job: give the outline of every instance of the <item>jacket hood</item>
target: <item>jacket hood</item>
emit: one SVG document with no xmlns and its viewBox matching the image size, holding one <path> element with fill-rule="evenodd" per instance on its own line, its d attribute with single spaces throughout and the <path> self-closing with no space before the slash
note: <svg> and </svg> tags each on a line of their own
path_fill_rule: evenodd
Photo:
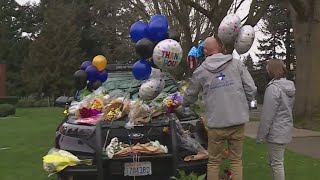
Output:
<svg viewBox="0 0 320 180">
<path fill-rule="evenodd" d="M 274 80 L 269 83 L 272 84 L 273 84 L 279 87 L 287 96 L 292 97 L 295 95 L 295 89 L 296 91 L 294 83 L 292 81 L 285 79 L 287 78 L 282 78 L 278 80 Z"/>
<path fill-rule="evenodd" d="M 225 55 L 221 53 L 219 53 L 210 56 L 206 58 L 204 62 L 203 62 L 201 66 L 210 72 L 215 73 L 222 71 L 227 66 L 228 62 L 232 60 L 233 58 L 233 56 L 231 54 Z"/>
</svg>

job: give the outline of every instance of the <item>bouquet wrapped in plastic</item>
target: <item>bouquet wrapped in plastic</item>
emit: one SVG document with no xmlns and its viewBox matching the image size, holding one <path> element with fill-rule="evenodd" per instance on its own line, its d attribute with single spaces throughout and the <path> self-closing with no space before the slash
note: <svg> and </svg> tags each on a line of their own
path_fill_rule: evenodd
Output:
<svg viewBox="0 0 320 180">
<path fill-rule="evenodd" d="M 75 166 L 79 164 L 92 165 L 92 159 L 90 159 L 80 160 L 80 159 L 69 152 L 63 150 L 55 149 L 57 148 L 52 148 L 48 153 L 47 155 L 43 157 L 43 166 L 44 170 L 48 172 L 50 176 L 59 172 L 69 166 Z"/>
<path fill-rule="evenodd" d="M 177 136 L 180 141 L 182 147 L 183 147 L 192 152 L 193 152 L 198 154 L 194 155 L 188 156 L 183 159 L 186 161 L 190 161 L 197 160 L 206 159 L 209 157 L 208 153 L 203 147 L 196 139 L 192 138 L 189 131 L 185 131 L 183 127 L 179 121 L 177 119 L 176 123 L 177 131 Z"/>
</svg>

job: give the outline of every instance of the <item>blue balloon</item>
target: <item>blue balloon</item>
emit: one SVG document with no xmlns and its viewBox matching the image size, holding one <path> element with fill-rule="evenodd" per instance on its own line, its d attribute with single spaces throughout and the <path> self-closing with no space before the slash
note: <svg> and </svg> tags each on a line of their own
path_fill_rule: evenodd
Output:
<svg viewBox="0 0 320 180">
<path fill-rule="evenodd" d="M 167 27 L 168 25 L 168 20 L 166 16 L 157 14 L 155 15 L 153 15 L 150 20 L 149 23 L 149 24 L 154 21 L 159 20 L 161 20 Z"/>
<path fill-rule="evenodd" d="M 88 66 L 85 70 L 87 73 L 87 80 L 92 81 L 96 80 L 98 78 L 99 72 L 97 68 L 95 66 L 92 65 Z"/>
<path fill-rule="evenodd" d="M 99 74 L 97 78 L 97 79 L 101 81 L 102 83 L 106 81 L 108 77 L 107 71 L 106 70 L 102 70 L 104 71 L 99 72 Z"/>
<path fill-rule="evenodd" d="M 133 42 L 135 43 L 139 41 L 141 39 L 147 37 L 148 33 L 148 24 L 144 22 L 138 21 L 136 22 L 131 26 L 130 31 L 130 36 Z"/>
<path fill-rule="evenodd" d="M 150 23 L 148 29 L 148 36 L 152 41 L 159 42 L 167 38 L 168 27 L 166 23 L 163 20 L 159 19 L 158 19 L 151 22 Z"/>
<path fill-rule="evenodd" d="M 88 66 L 92 65 L 91 61 L 84 61 L 81 65 L 80 69 L 85 71 Z"/>
<path fill-rule="evenodd" d="M 140 80 L 144 80 L 148 79 L 151 73 L 151 71 L 152 69 L 150 64 L 145 60 L 140 60 L 136 62 L 133 66 L 132 72 L 134 77 L 136 78 L 134 79 Z"/>
</svg>

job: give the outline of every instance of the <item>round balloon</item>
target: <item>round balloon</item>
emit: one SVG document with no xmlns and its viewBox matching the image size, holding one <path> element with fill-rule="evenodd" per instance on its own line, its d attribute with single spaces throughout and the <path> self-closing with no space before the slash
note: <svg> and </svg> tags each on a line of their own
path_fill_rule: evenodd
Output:
<svg viewBox="0 0 320 180">
<path fill-rule="evenodd" d="M 83 70 L 85 70 L 88 66 L 92 65 L 91 61 L 84 61 L 81 65 L 80 69 Z"/>
<path fill-rule="evenodd" d="M 178 41 L 176 42 L 180 42 L 180 34 L 176 31 L 170 29 L 169 28 L 168 33 L 167 35 L 168 39 L 172 39 Z"/>
<path fill-rule="evenodd" d="M 93 80 L 95 81 L 90 81 L 87 85 L 87 89 L 92 92 L 93 91 L 99 88 L 102 84 L 99 80 Z"/>
<path fill-rule="evenodd" d="M 149 79 L 160 79 L 164 78 L 164 75 L 160 69 L 152 68 L 151 73 L 149 77 Z"/>
<path fill-rule="evenodd" d="M 132 25 L 130 29 L 130 36 L 131 38 L 134 43 L 138 42 L 139 40 L 148 36 L 148 24 L 144 22 L 138 21 L 133 24 Z"/>
<path fill-rule="evenodd" d="M 74 74 L 74 80 L 75 86 L 77 90 L 81 90 L 85 88 L 86 87 L 87 77 L 87 73 L 83 70 L 77 70 Z"/>
<path fill-rule="evenodd" d="M 96 56 L 95 56 L 92 62 L 92 66 L 93 64 L 96 68 L 97 66 L 98 71 L 101 71 L 105 69 L 107 64 L 107 59 L 102 55 L 98 55 Z"/>
<path fill-rule="evenodd" d="M 139 55 L 141 59 L 148 59 L 148 58 L 152 57 L 154 46 L 155 48 L 155 44 L 152 41 L 147 38 L 144 38 L 140 40 L 135 44 L 135 49 L 137 54 Z"/>
<path fill-rule="evenodd" d="M 233 44 L 240 30 L 241 22 L 241 20 L 238 15 L 234 14 L 229 14 L 223 19 L 218 29 L 218 35 L 221 41 L 226 44 Z"/>
<path fill-rule="evenodd" d="M 153 15 L 150 20 L 149 23 L 150 25 L 150 23 L 158 20 L 162 21 L 168 28 L 168 20 L 166 16 L 157 14 L 155 15 Z"/>
<path fill-rule="evenodd" d="M 166 22 L 160 19 L 158 19 L 151 22 L 150 23 L 148 29 L 148 37 L 153 41 L 158 42 L 163 40 L 167 38 L 168 26 Z"/>
<path fill-rule="evenodd" d="M 90 65 L 90 66 L 86 68 L 85 72 L 87 73 L 87 80 L 91 81 L 96 80 L 99 74 L 99 72 L 97 68 L 98 67 L 96 67 L 92 65 Z"/>
<path fill-rule="evenodd" d="M 165 81 L 162 79 L 150 79 L 148 80 L 140 86 L 139 93 L 139 95 L 140 99 L 148 101 L 153 99 L 155 98 L 161 93 L 165 86 Z"/>
<path fill-rule="evenodd" d="M 86 82 L 87 80 L 87 73 L 83 70 L 77 70 L 74 74 L 74 80 L 77 82 Z"/>
<path fill-rule="evenodd" d="M 104 70 L 100 72 L 99 73 L 99 74 L 97 78 L 99 81 L 103 83 L 107 80 L 108 76 L 107 72 L 108 71 Z"/>
<path fill-rule="evenodd" d="M 134 79 L 140 80 L 144 80 L 148 79 L 151 73 L 151 65 L 145 60 L 140 60 L 136 62 L 133 66 L 132 70 L 133 76 L 136 78 Z"/>
<path fill-rule="evenodd" d="M 255 32 L 253 27 L 249 25 L 246 25 L 241 28 L 238 36 L 235 42 L 235 48 L 238 53 L 239 54 L 243 54 L 247 52 L 251 47 L 253 43 L 255 36 Z"/>
<path fill-rule="evenodd" d="M 157 66 L 158 67 L 163 70 L 167 70 L 176 68 L 180 63 L 183 55 L 183 51 L 180 45 L 177 41 L 171 39 L 167 39 L 158 43 L 154 49 L 153 54 L 153 60 L 154 62 Z"/>
</svg>

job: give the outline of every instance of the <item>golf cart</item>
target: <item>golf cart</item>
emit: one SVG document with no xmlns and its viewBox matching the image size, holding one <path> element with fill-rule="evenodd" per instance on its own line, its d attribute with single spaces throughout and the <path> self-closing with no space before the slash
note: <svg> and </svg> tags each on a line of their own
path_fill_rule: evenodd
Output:
<svg viewBox="0 0 320 180">
<path fill-rule="evenodd" d="M 132 129 L 126 129 L 125 126 L 128 120 L 127 116 L 113 122 L 105 121 L 100 121 L 94 125 L 87 125 L 75 123 L 75 119 L 67 115 L 58 127 L 56 131 L 55 148 L 62 149 L 68 151 L 81 159 L 93 159 L 93 166 L 80 165 L 72 167 L 68 167 L 62 171 L 58 173 L 58 180 L 86 180 L 90 179 L 103 180 L 129 180 L 133 179 L 142 180 L 146 179 L 155 180 L 167 180 L 171 177 L 177 175 L 178 170 L 184 170 L 187 174 L 193 172 L 201 175 L 206 173 L 207 160 L 185 161 L 185 157 L 195 153 L 185 148 L 177 136 L 177 121 L 186 130 L 190 131 L 192 137 L 206 149 L 207 145 L 207 135 L 200 116 L 192 111 L 186 114 L 182 112 L 176 113 L 165 113 L 152 119 L 147 125 L 136 126 Z M 114 137 L 127 144 L 145 143 L 156 140 L 167 147 L 169 151 L 165 154 L 153 155 L 138 155 L 140 156 L 131 155 L 123 157 L 108 158 L 103 151 Z M 109 91 L 114 90 L 119 90 L 130 93 L 131 98 L 137 97 L 141 83 L 139 82 L 133 86 L 128 87 L 131 82 L 135 81 L 131 71 L 131 66 L 123 65 L 108 65 L 108 79 L 105 85 Z M 166 74 L 164 92 L 169 94 L 178 91 L 178 83 L 168 74 Z M 70 105 L 69 98 L 64 98 L 67 102 L 60 102 L 56 104 Z M 79 97 L 74 97 L 76 101 Z"/>
</svg>

